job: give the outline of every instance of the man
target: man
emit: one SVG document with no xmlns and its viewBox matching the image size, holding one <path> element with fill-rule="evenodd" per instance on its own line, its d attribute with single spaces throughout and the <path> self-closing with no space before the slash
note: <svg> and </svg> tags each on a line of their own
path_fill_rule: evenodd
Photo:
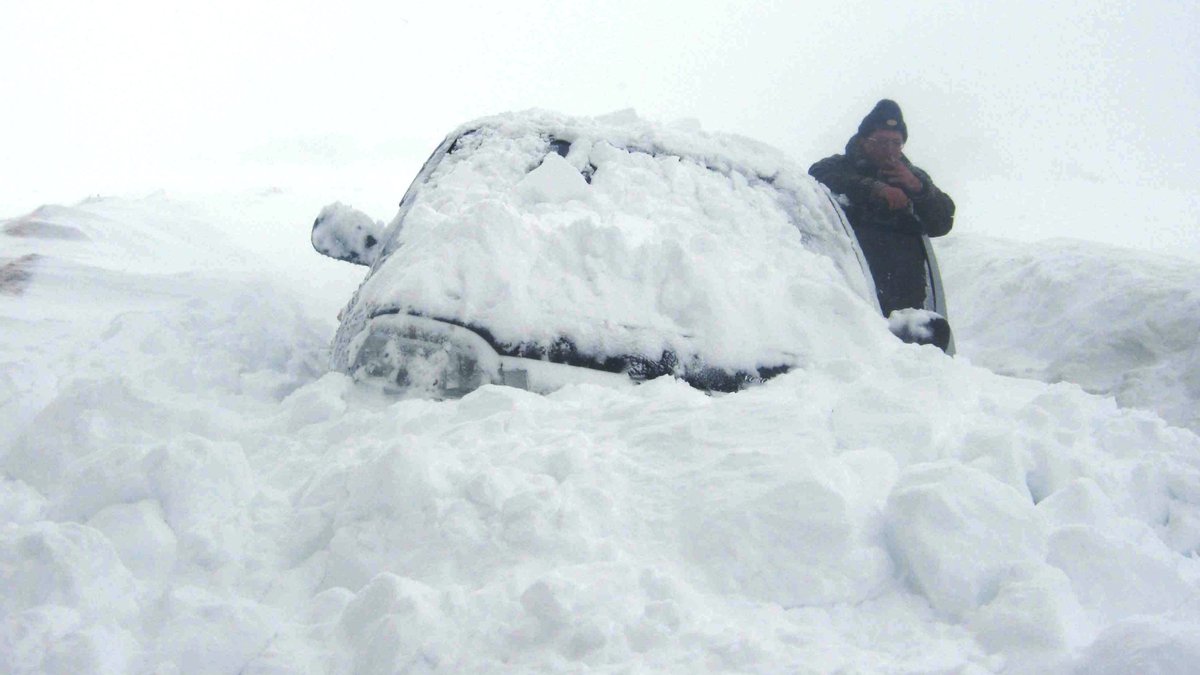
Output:
<svg viewBox="0 0 1200 675">
<path fill-rule="evenodd" d="M 909 134 L 899 107 L 893 100 L 880 100 L 862 121 L 857 132 L 846 145 L 846 154 L 829 156 L 810 167 L 809 173 L 833 192 L 844 196 L 850 205 L 844 206 L 875 281 L 880 304 L 885 317 L 898 308 L 923 308 L 926 294 L 925 255 L 922 235 L 933 237 L 945 235 L 952 228 L 955 205 L 949 196 L 937 188 L 926 173 L 913 165 L 901 152 Z"/>
</svg>

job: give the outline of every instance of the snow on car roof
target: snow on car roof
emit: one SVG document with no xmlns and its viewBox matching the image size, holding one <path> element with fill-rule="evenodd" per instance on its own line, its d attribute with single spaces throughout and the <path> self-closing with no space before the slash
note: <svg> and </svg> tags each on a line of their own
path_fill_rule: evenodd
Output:
<svg viewBox="0 0 1200 675">
<path fill-rule="evenodd" d="M 454 148 L 419 177 L 386 234 L 387 252 L 360 289 L 352 311 L 367 314 L 392 308 L 486 328 L 499 342 L 548 344 L 565 337 L 583 351 L 603 357 L 630 354 L 658 355 L 666 350 L 722 368 L 746 369 L 850 354 L 853 348 L 876 349 L 876 339 L 889 338 L 854 244 L 826 191 L 780 151 L 747 138 L 655 124 L 628 112 L 592 119 L 535 111 L 494 116 L 465 124 L 448 138 Z"/>
</svg>

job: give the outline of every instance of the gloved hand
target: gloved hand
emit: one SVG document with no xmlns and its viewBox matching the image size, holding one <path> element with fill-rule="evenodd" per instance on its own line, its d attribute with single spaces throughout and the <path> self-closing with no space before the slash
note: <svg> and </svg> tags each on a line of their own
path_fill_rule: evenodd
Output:
<svg viewBox="0 0 1200 675">
<path fill-rule="evenodd" d="M 889 184 L 898 187 L 911 194 L 919 193 L 924 188 L 923 184 L 902 161 L 895 160 L 880 168 L 880 175 Z"/>
<path fill-rule="evenodd" d="M 900 188 L 889 185 L 882 185 L 876 189 L 876 196 L 886 201 L 889 210 L 899 210 L 907 207 L 910 201 L 906 193 Z"/>
</svg>

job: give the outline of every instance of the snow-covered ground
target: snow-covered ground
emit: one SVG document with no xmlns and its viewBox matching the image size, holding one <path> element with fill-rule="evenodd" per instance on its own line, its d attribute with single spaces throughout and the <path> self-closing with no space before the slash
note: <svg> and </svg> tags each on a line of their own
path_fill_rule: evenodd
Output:
<svg viewBox="0 0 1200 675">
<path fill-rule="evenodd" d="M 1082 386 L 1086 391 L 1113 396 L 1119 405 L 1153 410 L 1169 423 L 1200 431 L 1200 266 L 1193 260 L 1075 240 L 1058 239 L 1021 243 L 984 237 L 953 237 L 938 243 L 945 284 L 954 293 L 952 309 L 959 349 L 977 364 L 997 372 L 1051 382 L 1068 381 Z"/>
<path fill-rule="evenodd" d="M 495 386 L 443 402 L 388 399 L 326 370 L 335 314 L 361 281 L 363 269 L 329 262 L 307 248 L 308 227 L 326 197 L 275 192 L 203 198 L 94 199 L 71 207 L 49 207 L 0 225 L 0 671 L 9 672 L 646 672 L 1190 672 L 1200 658 L 1200 436 L 1164 421 L 1197 428 L 1195 270 L 1170 258 L 1079 244 L 1032 246 L 955 234 L 940 245 L 961 358 L 912 345 L 824 360 L 737 395 L 708 396 L 670 379 L 616 389 L 579 384 L 545 396 Z"/>
</svg>

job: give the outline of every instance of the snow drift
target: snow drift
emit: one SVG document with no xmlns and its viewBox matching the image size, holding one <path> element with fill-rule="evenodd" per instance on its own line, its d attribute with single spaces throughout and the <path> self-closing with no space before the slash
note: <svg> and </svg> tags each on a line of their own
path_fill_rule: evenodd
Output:
<svg viewBox="0 0 1200 675">
<path fill-rule="evenodd" d="M 950 239 L 942 249 L 947 287 L 955 288 L 954 323 L 963 355 L 996 372 L 1052 382 L 1070 381 L 1093 393 L 1112 395 L 1120 405 L 1153 410 L 1169 422 L 1200 433 L 1200 271 L 1194 261 L 1075 240 L 1057 239 L 1034 243 L 1018 243 L 981 237 Z"/>
</svg>

